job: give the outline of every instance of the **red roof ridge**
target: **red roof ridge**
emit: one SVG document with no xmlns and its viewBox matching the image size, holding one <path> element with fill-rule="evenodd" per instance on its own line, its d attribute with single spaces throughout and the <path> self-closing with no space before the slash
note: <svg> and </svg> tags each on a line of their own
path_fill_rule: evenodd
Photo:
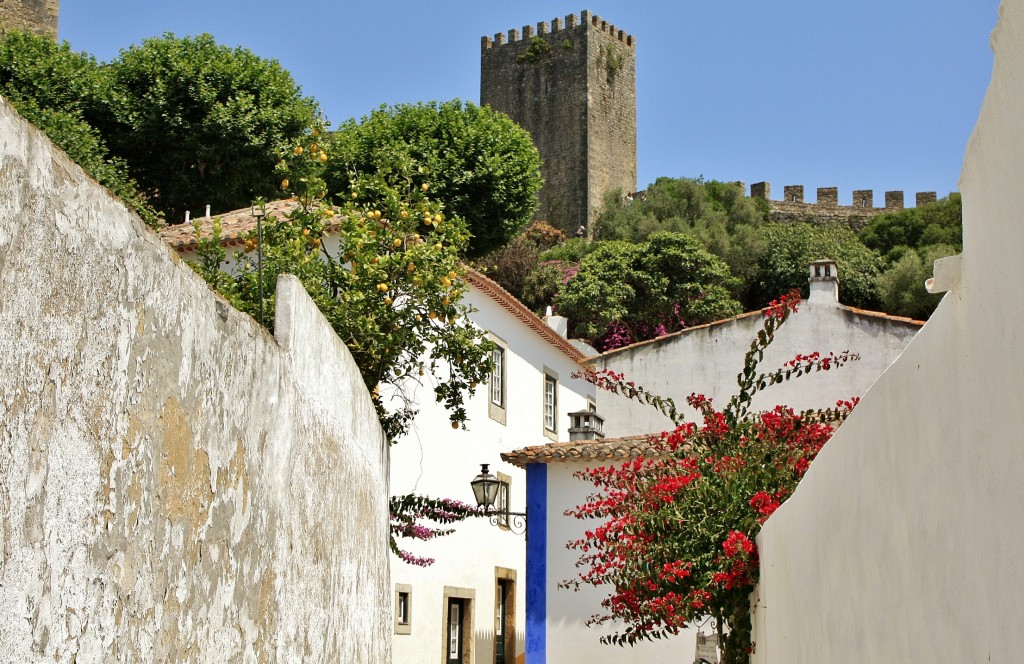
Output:
<svg viewBox="0 0 1024 664">
<path fill-rule="evenodd" d="M 553 346 L 578 364 L 583 362 L 585 355 L 496 282 L 470 266 L 466 265 L 466 281 L 474 286 Z M 250 207 L 198 219 L 200 237 L 208 237 L 212 232 L 214 218 L 219 218 L 222 227 L 221 244 L 225 246 L 240 244 L 243 235 L 256 228 L 256 218 L 252 216 Z M 196 249 L 199 241 L 192 223 L 164 227 L 159 233 L 164 242 L 180 253 Z M 287 214 L 300 204 L 293 198 L 270 202 L 265 205 L 267 213 L 282 216 Z M 333 224 L 327 227 L 327 232 L 337 231 L 339 225 Z"/>
<path fill-rule="evenodd" d="M 465 275 L 467 282 L 475 286 L 507 311 L 529 327 L 535 332 L 576 362 L 581 364 L 585 357 L 582 353 L 565 338 L 555 331 L 544 321 L 530 310 L 499 284 L 474 268 L 467 266 Z"/>
<path fill-rule="evenodd" d="M 662 458 L 670 452 L 663 442 L 664 433 L 653 433 L 627 436 L 616 438 L 555 442 L 521 448 L 500 455 L 504 461 L 520 467 L 536 463 L 570 462 L 581 461 L 621 461 L 640 458 Z"/>
</svg>

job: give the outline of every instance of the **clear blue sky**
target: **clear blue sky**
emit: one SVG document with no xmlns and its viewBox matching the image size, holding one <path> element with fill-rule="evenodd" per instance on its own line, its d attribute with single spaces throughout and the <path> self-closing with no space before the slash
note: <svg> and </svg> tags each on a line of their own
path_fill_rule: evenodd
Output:
<svg viewBox="0 0 1024 664">
<path fill-rule="evenodd" d="M 935 190 L 941 196 L 956 189 L 963 153 L 989 80 L 992 60 L 988 37 L 997 19 L 998 0 L 783 0 L 599 2 L 461 0 L 348 2 L 341 1 L 191 0 L 148 2 L 120 0 L 63 0 L 59 37 L 105 61 L 145 37 L 171 32 L 180 36 L 209 32 L 221 43 L 246 47 L 287 67 L 307 94 L 317 99 L 332 123 L 364 115 L 380 104 L 457 98 L 479 102 L 480 37 L 589 9 L 637 38 L 638 155 L 640 188 L 662 175 L 772 183 L 774 198 L 780 198 L 784 184 L 804 184 L 811 201 L 816 187 L 839 186 L 841 203 L 849 203 L 852 189 L 874 189 L 876 205 L 885 190 L 906 189 L 909 205 L 915 191 Z"/>
</svg>

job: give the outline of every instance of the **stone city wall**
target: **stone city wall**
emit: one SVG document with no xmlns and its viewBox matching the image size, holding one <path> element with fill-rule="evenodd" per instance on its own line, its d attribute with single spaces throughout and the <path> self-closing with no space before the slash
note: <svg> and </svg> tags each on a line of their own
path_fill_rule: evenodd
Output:
<svg viewBox="0 0 1024 664">
<path fill-rule="evenodd" d="M 0 464 L 0 662 L 348 662 L 378 664 L 390 662 L 390 595 L 387 496 L 388 450 L 368 394 L 350 355 L 294 278 L 283 277 L 278 287 L 275 337 L 219 297 L 134 216 L 0 99 Z"/>
<path fill-rule="evenodd" d="M 872 190 L 853 190 L 851 205 L 840 205 L 838 187 L 817 188 L 817 203 L 808 203 L 804 201 L 804 185 L 785 186 L 782 200 L 772 200 L 770 184 L 766 182 L 751 184 L 750 193 L 751 198 L 760 198 L 768 202 L 771 220 L 778 222 L 806 221 L 812 219 L 820 223 L 845 223 L 856 231 L 861 230 L 873 217 L 886 212 L 892 212 L 904 208 L 904 191 L 887 191 L 884 196 L 885 206 L 881 207 L 874 207 L 874 195 Z M 917 207 L 936 202 L 937 196 L 935 192 L 917 192 L 915 199 Z"/>
</svg>

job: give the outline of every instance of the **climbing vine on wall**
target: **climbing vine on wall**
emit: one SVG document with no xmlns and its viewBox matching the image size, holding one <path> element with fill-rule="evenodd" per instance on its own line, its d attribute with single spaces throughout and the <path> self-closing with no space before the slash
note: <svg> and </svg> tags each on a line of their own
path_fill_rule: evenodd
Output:
<svg viewBox="0 0 1024 664">
<path fill-rule="evenodd" d="M 769 386 L 813 372 L 835 369 L 858 357 L 852 353 L 799 355 L 774 371 L 761 372 L 758 367 L 777 330 L 797 309 L 800 294 L 794 291 L 766 308 L 764 323 L 747 352 L 736 395 L 719 411 L 705 395 L 692 394 L 686 402 L 700 414 L 702 423 L 684 422 L 672 400 L 656 395 L 611 371 L 586 373 L 585 377 L 600 387 L 656 408 L 676 422 L 677 428 L 650 441 L 661 455 L 578 472 L 577 477 L 594 484 L 598 492 L 567 515 L 601 522 L 567 546 L 580 552 L 579 575 L 560 584 L 573 589 L 585 584 L 611 590 L 602 603 L 604 613 L 590 618 L 590 624 L 626 624 L 603 642 L 625 645 L 672 635 L 711 616 L 716 621 L 723 664 L 746 662 L 753 649 L 749 598 L 758 579 L 758 551 L 754 540 L 762 524 L 792 493 L 837 424 L 847 417 L 857 400 L 838 402 L 835 408 L 798 413 L 782 405 L 761 414 L 749 412 L 753 395 Z"/>
</svg>

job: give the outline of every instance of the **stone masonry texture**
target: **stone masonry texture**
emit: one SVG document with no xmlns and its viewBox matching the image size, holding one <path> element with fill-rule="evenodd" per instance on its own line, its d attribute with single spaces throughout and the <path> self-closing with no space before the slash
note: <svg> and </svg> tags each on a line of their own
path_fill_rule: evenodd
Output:
<svg viewBox="0 0 1024 664">
<path fill-rule="evenodd" d="M 775 222 L 813 221 L 817 223 L 841 223 L 849 226 L 856 231 L 861 230 L 873 217 L 886 212 L 893 212 L 904 207 L 904 191 L 885 191 L 885 207 L 873 207 L 874 198 L 872 190 L 853 190 L 851 205 L 839 205 L 839 190 L 835 187 L 817 188 L 817 203 L 804 202 L 804 185 L 788 185 L 783 188 L 783 200 L 771 200 L 771 183 L 761 182 L 750 185 L 750 197 L 763 199 L 768 203 L 770 219 Z M 918 192 L 915 197 L 915 201 L 918 206 L 936 202 L 937 196 L 935 192 Z"/>
<path fill-rule="evenodd" d="M 5 28 L 23 30 L 57 39 L 58 30 L 59 0 L 0 0 L 0 32 Z"/>
<path fill-rule="evenodd" d="M 606 193 L 619 188 L 624 195 L 635 191 L 637 176 L 636 141 L 635 38 L 585 10 L 581 14 L 538 24 L 482 38 L 481 63 L 481 103 L 506 114 L 529 132 L 541 155 L 544 181 L 537 216 L 569 233 L 589 225 L 599 211 Z"/>
</svg>

